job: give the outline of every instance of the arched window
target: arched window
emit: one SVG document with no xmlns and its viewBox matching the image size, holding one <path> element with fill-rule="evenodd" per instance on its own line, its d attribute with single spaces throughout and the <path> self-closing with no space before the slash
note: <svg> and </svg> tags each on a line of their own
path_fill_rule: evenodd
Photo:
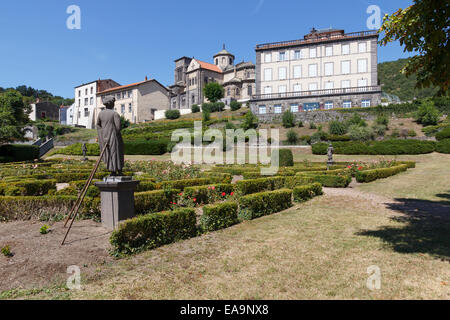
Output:
<svg viewBox="0 0 450 320">
<path fill-rule="evenodd" d="M 216 57 L 215 62 L 215 64 L 218 65 L 218 59 Z"/>
<path fill-rule="evenodd" d="M 231 90 L 229 87 L 227 90 L 227 96 L 230 96 L 231 94 Z"/>
<path fill-rule="evenodd" d="M 192 103 L 195 103 L 195 97 L 196 96 L 192 95 Z"/>
<path fill-rule="evenodd" d="M 233 63 L 233 62 L 232 58 L 229 59 L 230 62 L 229 62 L 231 66 Z"/>
</svg>

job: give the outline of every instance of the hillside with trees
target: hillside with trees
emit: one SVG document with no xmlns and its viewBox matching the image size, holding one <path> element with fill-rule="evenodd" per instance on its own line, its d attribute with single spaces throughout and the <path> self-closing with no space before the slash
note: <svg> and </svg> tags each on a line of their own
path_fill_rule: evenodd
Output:
<svg viewBox="0 0 450 320">
<path fill-rule="evenodd" d="M 27 85 L 22 85 L 15 88 L 4 88 L 0 87 L 0 94 L 12 89 L 18 92 L 22 95 L 25 104 L 29 104 L 34 102 L 38 97 L 42 101 L 48 101 L 53 103 L 59 106 L 62 105 L 70 105 L 74 103 L 74 99 L 69 99 L 59 96 L 55 96 L 51 93 L 45 90 L 41 90 L 26 86 Z"/>
<path fill-rule="evenodd" d="M 398 59 L 400 60 L 380 63 L 378 66 L 378 75 L 380 83 L 384 92 L 398 96 L 403 101 L 409 101 L 415 98 L 424 98 L 432 96 L 439 90 L 434 87 L 419 89 L 415 89 L 416 81 L 416 76 L 414 75 L 407 77 L 401 71 L 407 64 L 408 59 Z"/>
</svg>

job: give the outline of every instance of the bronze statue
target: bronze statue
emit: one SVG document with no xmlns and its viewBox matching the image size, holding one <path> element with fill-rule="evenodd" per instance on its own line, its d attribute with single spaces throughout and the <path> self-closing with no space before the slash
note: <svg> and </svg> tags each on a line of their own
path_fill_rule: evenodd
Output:
<svg viewBox="0 0 450 320">
<path fill-rule="evenodd" d="M 98 139 L 100 148 L 100 152 L 107 146 L 102 159 L 106 166 L 108 171 L 110 171 L 112 176 L 118 176 L 122 175 L 122 170 L 124 166 L 124 146 L 122 137 L 120 132 L 121 130 L 121 123 L 119 114 L 114 111 L 115 97 L 106 97 L 103 102 L 106 108 L 99 113 L 96 125 L 98 133 Z"/>
<path fill-rule="evenodd" d="M 328 158 L 327 165 L 329 166 L 334 164 L 333 156 L 334 150 L 334 149 L 331 143 L 329 143 L 329 146 L 327 152 Z"/>
<path fill-rule="evenodd" d="M 87 161 L 88 160 L 87 155 L 87 150 L 88 152 L 87 147 L 85 142 L 84 144 L 83 142 L 82 147 L 83 161 Z"/>
</svg>

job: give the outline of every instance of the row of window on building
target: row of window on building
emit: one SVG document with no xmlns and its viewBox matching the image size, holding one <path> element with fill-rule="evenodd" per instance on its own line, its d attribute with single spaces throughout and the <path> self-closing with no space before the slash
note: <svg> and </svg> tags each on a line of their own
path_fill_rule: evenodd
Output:
<svg viewBox="0 0 450 320">
<path fill-rule="evenodd" d="M 89 88 L 85 88 L 85 95 L 88 95 L 89 93 L 90 90 L 90 94 L 94 94 L 94 87 L 92 86 Z M 81 97 L 81 90 L 82 89 L 78 90 L 78 97 Z"/>
<path fill-rule="evenodd" d="M 340 62 L 340 73 L 335 70 L 334 62 L 328 62 L 324 63 L 323 72 L 323 76 L 344 75 L 352 74 L 351 65 L 351 60 L 346 60 Z M 273 74 L 273 68 L 264 68 L 264 81 L 282 80 L 286 80 L 291 77 L 288 73 L 288 67 L 278 67 L 278 79 L 274 79 Z M 357 71 L 353 73 L 368 73 L 368 59 L 357 59 Z M 307 77 L 315 77 L 319 76 L 318 68 L 318 64 L 309 64 Z M 302 69 L 302 65 L 293 66 L 292 74 L 291 78 L 297 79 L 303 77 Z"/>
<path fill-rule="evenodd" d="M 115 94 L 116 101 L 117 100 L 119 100 L 128 98 L 132 98 L 132 90 L 128 90 L 128 91 L 119 92 Z"/>
<path fill-rule="evenodd" d="M 84 106 L 93 105 L 94 105 L 94 97 L 90 97 L 92 98 L 85 98 L 84 101 Z M 78 99 L 78 105 L 80 108 L 81 104 L 81 99 Z"/>
<path fill-rule="evenodd" d="M 317 103 L 306 103 L 302 105 L 294 103 L 290 105 L 290 111 L 294 113 L 305 111 L 311 111 L 320 109 L 320 103 L 316 102 Z M 345 108 L 351 108 L 355 106 L 351 100 L 344 100 L 341 105 L 337 105 L 332 101 L 328 101 L 324 103 L 324 109 L 327 110 L 340 107 Z M 280 114 L 283 112 L 283 108 L 281 104 L 273 105 L 273 112 L 276 114 Z M 258 114 L 267 114 L 267 109 L 266 105 L 258 105 Z M 361 107 L 371 107 L 371 99 L 363 99 L 361 102 Z"/>
<path fill-rule="evenodd" d="M 292 92 L 300 92 L 304 89 L 304 91 L 312 91 L 319 90 L 318 83 L 316 82 L 312 82 L 308 84 L 308 89 L 302 87 L 302 85 L 298 83 L 294 83 L 292 87 Z M 323 90 L 329 90 L 339 88 L 334 86 L 334 81 L 325 81 L 323 85 Z M 340 88 L 342 89 L 351 88 L 352 85 L 351 80 L 342 80 L 340 83 Z M 364 78 L 358 79 L 357 83 L 357 87 L 363 88 L 368 86 L 368 80 Z M 287 93 L 287 85 L 278 85 L 278 93 Z M 264 94 L 274 94 L 272 86 L 264 86 Z M 366 89 L 361 89 L 362 92 Z"/>
<path fill-rule="evenodd" d="M 309 58 L 315 58 L 320 57 L 320 50 L 316 47 L 312 48 L 300 49 L 291 51 L 291 60 L 297 60 Z M 289 51 L 280 51 L 276 53 L 269 52 L 264 54 L 264 63 L 288 61 L 289 57 Z M 350 44 L 342 44 L 340 52 L 336 52 L 332 46 L 326 46 L 324 57 L 330 57 L 336 55 L 347 55 L 352 54 Z M 367 42 L 359 42 L 357 48 L 357 52 L 352 53 L 367 53 Z M 278 56 L 276 60 L 276 55 Z"/>
</svg>

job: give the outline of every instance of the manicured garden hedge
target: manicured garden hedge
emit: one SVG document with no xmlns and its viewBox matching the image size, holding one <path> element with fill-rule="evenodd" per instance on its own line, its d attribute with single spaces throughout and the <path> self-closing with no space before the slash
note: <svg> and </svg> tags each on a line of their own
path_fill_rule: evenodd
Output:
<svg viewBox="0 0 450 320">
<path fill-rule="evenodd" d="M 370 170 L 366 170 L 357 172 L 356 177 L 357 182 L 365 183 L 374 181 L 378 179 L 386 178 L 393 175 L 406 171 L 408 169 L 408 165 L 404 164 L 387 168 L 382 168 Z"/>
<path fill-rule="evenodd" d="M 69 183 L 73 181 L 87 180 L 90 176 L 90 172 L 67 172 L 63 173 L 56 173 L 51 175 L 57 182 L 58 183 Z M 94 176 L 95 179 L 101 179 L 111 174 L 108 172 L 97 172 Z"/>
<path fill-rule="evenodd" d="M 152 140 L 148 141 L 124 142 L 124 151 L 126 155 L 161 155 L 167 153 L 167 148 L 169 141 L 167 140 Z"/>
<path fill-rule="evenodd" d="M 23 161 L 27 161 L 32 160 L 39 159 L 39 147 L 32 145 L 0 145 L 0 158 L 1 156 L 0 162 L 5 162 L 16 161 L 14 162 Z"/>
<path fill-rule="evenodd" d="M 152 180 L 138 180 L 140 181 L 136 189 L 136 192 L 140 192 L 151 191 L 157 189 L 156 187 L 156 183 Z"/>
<path fill-rule="evenodd" d="M 450 139 L 446 139 L 439 141 L 437 144 L 436 151 L 440 153 L 450 154 Z"/>
<path fill-rule="evenodd" d="M 311 177 L 304 175 L 306 176 L 295 175 L 297 176 L 293 176 L 287 177 L 285 178 L 285 182 L 284 187 L 290 189 L 292 189 L 297 186 L 301 186 L 310 184 L 314 183 L 314 179 Z"/>
<path fill-rule="evenodd" d="M 135 253 L 140 251 L 154 248 L 181 240 L 196 236 L 197 232 L 196 223 L 196 215 L 194 209 L 185 208 L 172 211 L 146 214 L 128 220 L 120 224 L 119 228 L 113 232 L 110 238 L 110 242 L 114 249 L 114 254 L 121 255 Z"/>
<path fill-rule="evenodd" d="M 202 172 L 200 175 L 200 177 L 210 179 L 212 182 L 217 183 L 221 183 L 228 184 L 232 182 L 232 175 L 228 173 L 215 172 L 211 172 L 207 171 L 206 172 Z"/>
<path fill-rule="evenodd" d="M 314 197 L 323 194 L 322 187 L 323 186 L 319 183 L 315 183 L 313 184 L 301 186 L 298 186 L 293 189 L 293 193 L 294 201 L 299 202 L 303 202 L 313 198 Z"/>
<path fill-rule="evenodd" d="M 180 180 L 164 181 L 156 184 L 156 188 L 159 189 L 165 189 L 170 188 L 183 190 L 186 187 L 195 186 L 206 185 L 212 183 L 211 179 L 207 178 L 198 178 L 194 179 L 186 179 Z"/>
<path fill-rule="evenodd" d="M 170 191 L 162 190 L 156 190 L 152 191 L 142 192 L 135 193 L 135 208 L 136 214 L 143 214 L 153 212 L 158 212 L 168 210 L 171 208 L 171 205 L 174 201 L 176 194 L 181 191 L 175 189 Z"/>
<path fill-rule="evenodd" d="M 279 149 L 279 166 L 282 167 L 292 167 L 294 164 L 292 151 L 289 149 Z"/>
<path fill-rule="evenodd" d="M 43 196 L 39 197 L 33 196 L 16 196 L 12 197 L 6 196 L 0 196 L 0 221 L 17 220 L 24 220 L 37 219 L 41 220 L 54 219 L 58 220 L 63 218 L 70 210 L 77 199 L 77 197 L 71 196 Z M 93 218 L 98 219 L 100 216 L 100 199 L 86 197 L 82 204 L 79 213 L 79 218 Z"/>
<path fill-rule="evenodd" d="M 326 175 L 322 174 L 314 175 L 299 173 L 297 173 L 297 176 L 302 177 L 306 177 L 311 178 L 311 181 L 321 183 L 324 187 L 339 188 L 346 188 L 351 182 L 351 176 L 345 175 Z"/>
<path fill-rule="evenodd" d="M 234 185 L 230 184 L 216 184 L 216 185 L 185 187 L 182 196 L 185 199 L 195 199 L 195 204 L 207 204 L 214 200 L 219 199 L 221 195 L 228 196 L 234 192 Z"/>
<path fill-rule="evenodd" d="M 334 150 L 335 154 L 360 155 L 390 155 L 413 154 L 424 154 L 434 152 L 437 144 L 433 141 L 425 141 L 409 139 L 403 140 L 391 140 L 379 141 L 361 142 L 357 141 L 345 142 L 337 142 L 333 143 Z M 324 143 L 317 143 L 312 146 L 312 150 L 313 154 L 317 154 L 326 155 L 327 153 L 328 144 Z"/>
<path fill-rule="evenodd" d="M 0 195 L 9 196 L 40 196 L 48 194 L 49 190 L 56 190 L 56 180 L 20 180 L 22 181 L 4 183 L 0 183 Z"/>
<path fill-rule="evenodd" d="M 213 231 L 229 227 L 239 222 L 238 219 L 238 204 L 233 202 L 225 202 L 215 205 L 208 205 L 203 208 L 203 214 L 200 219 L 200 223 L 203 231 Z"/>
<path fill-rule="evenodd" d="M 438 141 L 444 140 L 445 139 L 449 139 L 450 137 L 450 126 L 447 127 L 437 133 L 436 134 L 435 136 Z"/>
<path fill-rule="evenodd" d="M 288 189 L 282 189 L 278 190 L 272 191 L 252 194 L 241 197 L 239 201 L 240 206 L 239 211 L 239 218 L 242 220 L 248 220 L 252 219 L 277 212 L 287 209 L 292 206 L 292 190 Z"/>
<path fill-rule="evenodd" d="M 237 181 L 236 186 L 236 192 L 241 195 L 245 195 L 265 191 L 270 191 L 283 188 L 285 179 L 284 177 L 271 177 L 269 178 L 265 178 L 246 180 Z"/>
</svg>

